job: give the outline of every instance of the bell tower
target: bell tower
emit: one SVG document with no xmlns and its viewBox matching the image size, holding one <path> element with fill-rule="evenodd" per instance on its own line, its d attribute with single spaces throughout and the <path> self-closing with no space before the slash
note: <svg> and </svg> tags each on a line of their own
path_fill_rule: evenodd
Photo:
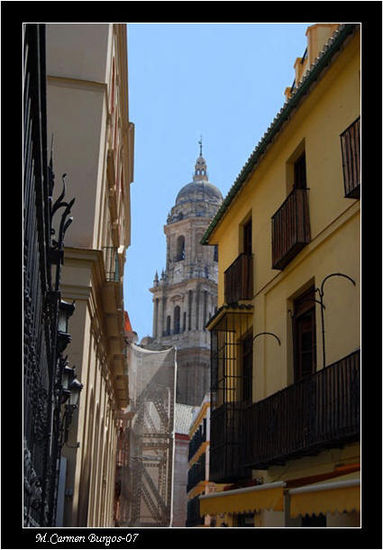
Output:
<svg viewBox="0 0 383 550">
<path fill-rule="evenodd" d="M 222 194 L 208 179 L 206 160 L 202 157 L 202 139 L 200 143 L 200 154 L 196 161 L 192 181 L 181 188 L 171 209 L 164 230 L 167 245 L 166 258 L 166 268 L 161 272 L 161 276 L 156 272 L 151 290 L 153 297 L 153 344 L 159 346 L 175 346 L 177 350 L 177 385 L 176 402 L 199 406 L 210 385 L 210 334 L 205 328 L 206 323 L 215 312 L 217 304 L 217 280 L 218 276 L 217 251 L 213 248 L 199 244 L 203 235 L 222 202 Z"/>
</svg>

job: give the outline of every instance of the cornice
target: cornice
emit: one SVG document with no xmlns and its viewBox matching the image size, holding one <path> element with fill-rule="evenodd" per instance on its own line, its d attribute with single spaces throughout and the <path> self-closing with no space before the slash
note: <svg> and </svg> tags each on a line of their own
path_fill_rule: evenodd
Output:
<svg viewBox="0 0 383 550">
<path fill-rule="evenodd" d="M 102 92 L 107 93 L 107 85 L 105 82 L 82 79 L 77 78 L 60 76 L 56 75 L 47 75 L 47 82 L 51 84 L 60 86 L 64 85 L 68 87 L 87 89 L 91 88 L 94 92 L 96 90 Z"/>
</svg>

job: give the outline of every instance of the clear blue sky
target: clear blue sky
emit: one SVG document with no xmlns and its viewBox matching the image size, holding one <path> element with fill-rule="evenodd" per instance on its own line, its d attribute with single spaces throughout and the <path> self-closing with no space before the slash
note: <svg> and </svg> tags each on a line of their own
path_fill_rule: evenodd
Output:
<svg viewBox="0 0 383 550">
<path fill-rule="evenodd" d="M 284 89 L 294 81 L 294 64 L 296 57 L 302 56 L 306 47 L 306 24 L 146 24 L 128 24 L 129 118 L 135 125 L 134 181 L 131 187 L 131 243 L 126 256 L 124 288 L 124 301 L 134 330 L 138 333 L 139 339 L 152 334 L 152 295 L 149 291 L 156 270 L 161 273 L 166 261 L 166 244 L 163 227 L 180 188 L 192 181 L 195 160 L 199 154 L 198 140 L 203 137 L 203 155 L 207 162 L 209 180 L 219 188 L 225 197 L 248 158 L 284 103 Z"/>
</svg>

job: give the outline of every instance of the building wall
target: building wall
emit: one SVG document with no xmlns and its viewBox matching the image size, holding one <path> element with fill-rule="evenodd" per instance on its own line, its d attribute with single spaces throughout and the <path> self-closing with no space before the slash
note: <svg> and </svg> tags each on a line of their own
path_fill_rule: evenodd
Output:
<svg viewBox="0 0 383 550">
<path fill-rule="evenodd" d="M 330 277 L 324 288 L 324 312 L 326 347 L 326 367 L 360 348 L 360 316 L 360 204 L 358 200 L 345 197 L 340 136 L 360 115 L 360 79 L 359 34 L 358 30 L 337 54 L 268 147 L 254 168 L 208 239 L 209 244 L 219 244 L 218 308 L 224 304 L 224 272 L 241 253 L 242 227 L 250 215 L 252 219 L 252 248 L 254 264 L 253 335 L 263 332 L 273 333 L 280 339 L 280 346 L 274 338 L 263 336 L 253 341 L 253 401 L 258 402 L 286 387 L 294 382 L 292 319 L 294 299 L 313 284 L 318 289 L 326 276 L 341 272 L 354 280 L 355 286 L 343 277 Z M 272 269 L 272 229 L 271 218 L 283 203 L 293 188 L 293 162 L 305 150 L 311 241 L 281 270 Z M 355 467 L 355 477 L 359 476 L 359 443 L 355 442 L 333 447 L 311 456 L 284 460 L 283 465 L 252 471 L 252 478 L 268 483 L 282 480 L 291 480 L 336 472 L 339 464 Z M 323 361 L 320 307 L 316 306 L 316 371 L 323 369 Z M 255 516 L 256 525 L 263 526 L 282 525 L 285 520 L 280 513 L 263 511 Z M 328 526 L 345 521 L 344 525 L 355 524 L 356 515 L 352 513 L 343 518 L 328 516 Z"/>
<path fill-rule="evenodd" d="M 126 26 L 109 24 L 91 25 L 48 24 L 47 29 L 47 86 L 48 136 L 53 136 L 53 155 L 56 178 L 56 194 L 60 192 L 59 181 L 63 173 L 67 174 L 67 195 L 76 199 L 71 213 L 75 221 L 66 240 L 62 278 L 63 298 L 69 301 L 76 300 L 76 308 L 70 322 L 72 341 L 68 349 L 68 360 L 76 366 L 77 377 L 83 384 L 79 407 L 73 418 L 68 444 L 64 446 L 63 453 L 68 459 L 64 526 L 114 526 L 113 519 L 118 411 L 128 403 L 127 364 L 125 352 L 122 284 L 124 276 L 125 250 L 130 243 L 130 186 L 133 176 L 133 126 L 128 120 Z"/>
<path fill-rule="evenodd" d="M 291 348 L 291 321 L 288 313 L 293 297 L 311 281 L 318 287 L 326 275 L 341 271 L 355 280 L 356 288 L 343 279 L 333 279 L 326 284 L 325 300 L 328 305 L 325 314 L 327 340 L 326 345 L 326 364 L 336 361 L 359 346 L 359 247 L 354 244 L 359 242 L 359 201 L 344 198 L 340 135 L 359 115 L 359 37 L 354 37 L 347 50 L 338 57 L 277 138 L 218 228 L 211 242 L 219 242 L 219 255 L 218 306 L 223 304 L 223 273 L 239 254 L 240 224 L 251 212 L 253 223 L 253 239 L 255 295 L 254 334 L 263 331 L 273 332 L 281 338 L 281 348 L 272 339 L 260 338 L 256 340 L 254 348 L 255 363 L 254 390 L 257 401 L 279 390 L 292 381 Z M 271 269 L 271 217 L 283 202 L 289 190 L 288 161 L 303 140 L 305 144 L 311 231 L 311 241 L 282 272 Z M 319 308 L 317 308 L 317 366 L 322 364 Z M 337 337 L 341 329 L 342 338 Z"/>
<path fill-rule="evenodd" d="M 189 437 L 185 435 L 175 433 L 175 440 L 174 476 L 173 481 L 173 514 L 172 527 L 185 527 L 186 518 L 187 498 L 186 488 L 187 476 L 188 453 L 189 445 Z"/>
</svg>

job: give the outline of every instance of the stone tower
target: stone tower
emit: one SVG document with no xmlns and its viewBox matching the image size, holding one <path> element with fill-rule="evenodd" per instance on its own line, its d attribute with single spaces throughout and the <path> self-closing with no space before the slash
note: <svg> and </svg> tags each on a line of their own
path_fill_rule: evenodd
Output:
<svg viewBox="0 0 383 550">
<path fill-rule="evenodd" d="M 200 242 L 203 235 L 222 202 L 222 195 L 218 188 L 208 181 L 207 166 L 202 154 L 202 144 L 200 141 L 200 155 L 197 159 L 192 182 L 182 187 L 168 216 L 164 230 L 167 242 L 166 268 L 159 279 L 157 272 L 151 290 L 153 294 L 153 344 L 160 346 L 175 346 L 177 350 L 177 402 L 196 406 L 200 404 L 210 384 L 210 334 L 205 328 L 206 323 L 216 310 L 217 300 L 217 280 L 218 276 L 217 253 L 214 247 L 202 246 Z"/>
</svg>

